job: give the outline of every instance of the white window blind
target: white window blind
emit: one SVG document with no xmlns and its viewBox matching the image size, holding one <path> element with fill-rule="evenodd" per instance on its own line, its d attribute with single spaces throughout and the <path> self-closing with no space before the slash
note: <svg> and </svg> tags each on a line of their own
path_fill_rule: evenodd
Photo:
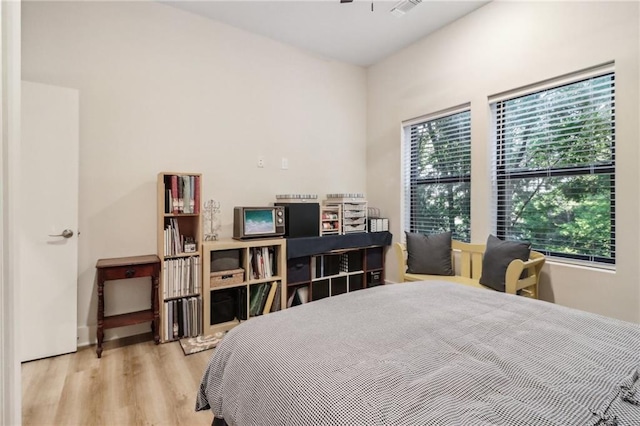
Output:
<svg viewBox="0 0 640 426">
<path fill-rule="evenodd" d="M 533 249 L 549 255 L 583 260 L 599 263 L 615 263 L 615 76 L 612 72 L 555 87 L 492 103 L 495 130 L 494 199 L 496 210 L 496 231 L 499 238 L 531 241 Z"/>
<path fill-rule="evenodd" d="M 471 178 L 470 111 L 466 110 L 411 124 L 405 126 L 405 152 L 404 159 L 405 181 L 405 229 L 410 232 L 418 232 L 428 234 L 451 231 L 454 238 L 465 241 L 470 241 L 470 182 Z"/>
</svg>

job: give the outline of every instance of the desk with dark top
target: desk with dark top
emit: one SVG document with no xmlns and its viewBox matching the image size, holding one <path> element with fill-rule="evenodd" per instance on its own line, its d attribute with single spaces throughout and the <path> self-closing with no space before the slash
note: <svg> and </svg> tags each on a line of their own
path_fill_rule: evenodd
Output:
<svg viewBox="0 0 640 426">
<path fill-rule="evenodd" d="M 155 344 L 159 344 L 159 312 L 158 289 L 160 269 L 160 261 L 157 255 L 143 255 L 130 257 L 99 259 L 96 263 L 98 287 L 98 317 L 97 338 L 98 342 L 96 352 L 99 359 L 101 357 L 104 334 L 105 329 L 120 327 L 151 321 Z M 104 317 L 104 285 L 106 281 L 136 278 L 151 277 L 151 309 Z"/>
<path fill-rule="evenodd" d="M 287 259 L 320 254 L 338 250 L 353 248 L 361 248 L 373 246 L 389 246 L 392 242 L 392 234 L 386 230 L 382 232 L 364 233 L 355 233 L 344 235 L 331 235 L 315 237 L 287 238 Z"/>
</svg>

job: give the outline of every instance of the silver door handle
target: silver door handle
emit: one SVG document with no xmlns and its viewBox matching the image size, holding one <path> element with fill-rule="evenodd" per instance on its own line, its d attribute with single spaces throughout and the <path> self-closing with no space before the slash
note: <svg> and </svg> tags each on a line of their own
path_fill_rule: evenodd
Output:
<svg viewBox="0 0 640 426">
<path fill-rule="evenodd" d="M 74 232 L 73 231 L 69 229 L 64 229 L 61 234 L 53 235 L 49 234 L 50 237 L 58 237 L 71 238 L 74 234 Z"/>
</svg>

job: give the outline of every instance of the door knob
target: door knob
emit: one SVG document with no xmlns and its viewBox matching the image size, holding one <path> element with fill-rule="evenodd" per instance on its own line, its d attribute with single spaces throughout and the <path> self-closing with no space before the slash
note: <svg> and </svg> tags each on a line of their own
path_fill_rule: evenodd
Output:
<svg viewBox="0 0 640 426">
<path fill-rule="evenodd" d="M 59 234 L 53 235 L 49 234 L 50 237 L 58 237 L 71 238 L 74 234 L 74 232 L 73 231 L 69 229 L 64 229 L 61 234 Z"/>
</svg>

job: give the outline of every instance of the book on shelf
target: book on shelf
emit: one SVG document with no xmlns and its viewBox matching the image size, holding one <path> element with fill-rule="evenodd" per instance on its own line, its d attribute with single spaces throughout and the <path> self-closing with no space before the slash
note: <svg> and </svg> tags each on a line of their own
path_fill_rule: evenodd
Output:
<svg viewBox="0 0 640 426">
<path fill-rule="evenodd" d="M 174 175 L 170 176 L 171 181 L 172 201 L 173 207 L 172 205 L 172 210 L 174 214 L 178 214 L 179 212 L 179 201 L 178 180 L 178 176 Z"/>
<path fill-rule="evenodd" d="M 201 297 L 191 297 L 187 298 L 170 300 L 163 303 L 163 323 L 161 327 L 163 340 L 172 340 L 184 337 L 194 337 L 202 333 L 201 323 L 202 319 Z"/>
<path fill-rule="evenodd" d="M 165 204 L 164 209 L 165 213 L 180 214 L 200 214 L 200 188 L 201 184 L 200 180 L 201 176 L 189 175 L 167 175 L 164 177 L 165 197 Z"/>
<path fill-rule="evenodd" d="M 270 284 L 268 283 L 262 283 L 251 286 L 250 292 L 251 294 L 250 299 L 250 303 L 249 316 L 256 316 L 262 314 L 262 306 L 264 305 Z"/>
<path fill-rule="evenodd" d="M 257 278 L 258 265 L 258 261 L 256 252 L 254 248 L 250 248 L 249 251 L 249 277 L 253 279 Z"/>
<path fill-rule="evenodd" d="M 182 210 L 183 213 L 191 213 L 191 201 L 190 203 L 191 197 L 191 189 L 190 185 L 191 181 L 191 176 L 183 176 L 182 179 L 183 187 Z"/>
<path fill-rule="evenodd" d="M 186 236 L 180 233 L 180 228 L 179 221 L 175 218 L 169 218 L 165 225 L 164 234 L 164 256 L 174 256 L 189 253 L 196 253 L 197 247 L 196 237 Z"/>
<path fill-rule="evenodd" d="M 168 213 L 166 214 L 172 213 L 172 200 L 171 189 L 165 189 L 164 204 L 164 213 Z"/>
<path fill-rule="evenodd" d="M 185 331 L 184 326 L 185 328 L 186 321 L 184 321 L 184 315 L 186 315 L 186 310 L 183 309 L 183 304 L 181 299 L 177 305 L 177 316 L 173 319 L 176 323 L 177 327 L 177 333 L 174 337 L 182 336 L 185 335 Z M 177 320 L 180 319 L 180 321 Z"/>
<path fill-rule="evenodd" d="M 262 312 L 264 314 L 271 312 L 272 306 L 275 298 L 277 287 L 278 289 L 278 283 L 277 281 L 273 281 L 270 285 L 268 291 L 267 297 L 263 307 Z"/>
<path fill-rule="evenodd" d="M 257 304 L 260 297 L 260 292 L 262 288 L 262 284 L 258 284 L 250 286 L 249 312 L 249 316 L 255 316 L 255 315 L 257 311 Z"/>
<path fill-rule="evenodd" d="M 237 292 L 236 297 L 237 304 L 236 317 L 241 320 L 247 320 L 247 291 L 246 286 L 242 286 L 237 288 Z"/>
<path fill-rule="evenodd" d="M 195 176 L 190 176 L 189 179 L 190 192 L 189 203 L 189 213 L 195 213 Z"/>
<path fill-rule="evenodd" d="M 287 308 L 294 306 L 300 305 L 309 302 L 308 298 L 309 290 L 307 286 L 303 286 L 295 289 L 289 297 L 287 304 Z"/>
<path fill-rule="evenodd" d="M 277 285 L 276 288 L 276 292 L 274 298 L 273 303 L 271 307 L 271 312 L 275 312 L 280 310 L 281 308 L 282 285 Z"/>
<path fill-rule="evenodd" d="M 173 259 L 169 259 L 164 262 L 163 269 L 163 297 L 164 299 L 189 295 L 199 294 L 201 290 L 201 275 L 199 269 L 201 264 L 199 255 L 193 257 L 189 257 Z"/>
<path fill-rule="evenodd" d="M 184 213 L 184 187 L 183 180 L 181 176 L 177 176 L 178 182 L 177 190 L 178 195 L 177 200 L 177 207 L 178 213 Z"/>
<path fill-rule="evenodd" d="M 171 333 L 171 339 L 176 339 L 179 335 L 179 330 L 177 318 L 177 304 L 175 300 L 171 302 L 171 323 L 170 327 Z"/>
<path fill-rule="evenodd" d="M 250 257 L 249 262 L 250 269 L 249 276 L 255 279 L 269 278 L 273 276 L 275 271 L 274 264 L 275 257 L 273 247 L 251 247 L 249 254 Z"/>
<path fill-rule="evenodd" d="M 195 176 L 194 183 L 194 213 L 199 215 L 200 211 L 200 176 Z"/>
<path fill-rule="evenodd" d="M 255 315 L 262 315 L 264 310 L 264 307 L 266 303 L 271 286 L 271 284 L 269 283 L 263 283 L 262 285 L 261 283 L 262 289 L 260 293 L 260 297 L 257 304 L 256 311 Z"/>
<path fill-rule="evenodd" d="M 307 287 L 300 287 L 295 291 L 298 293 L 301 304 L 307 303 L 309 300 L 308 296 L 309 292 L 309 288 Z"/>
</svg>

